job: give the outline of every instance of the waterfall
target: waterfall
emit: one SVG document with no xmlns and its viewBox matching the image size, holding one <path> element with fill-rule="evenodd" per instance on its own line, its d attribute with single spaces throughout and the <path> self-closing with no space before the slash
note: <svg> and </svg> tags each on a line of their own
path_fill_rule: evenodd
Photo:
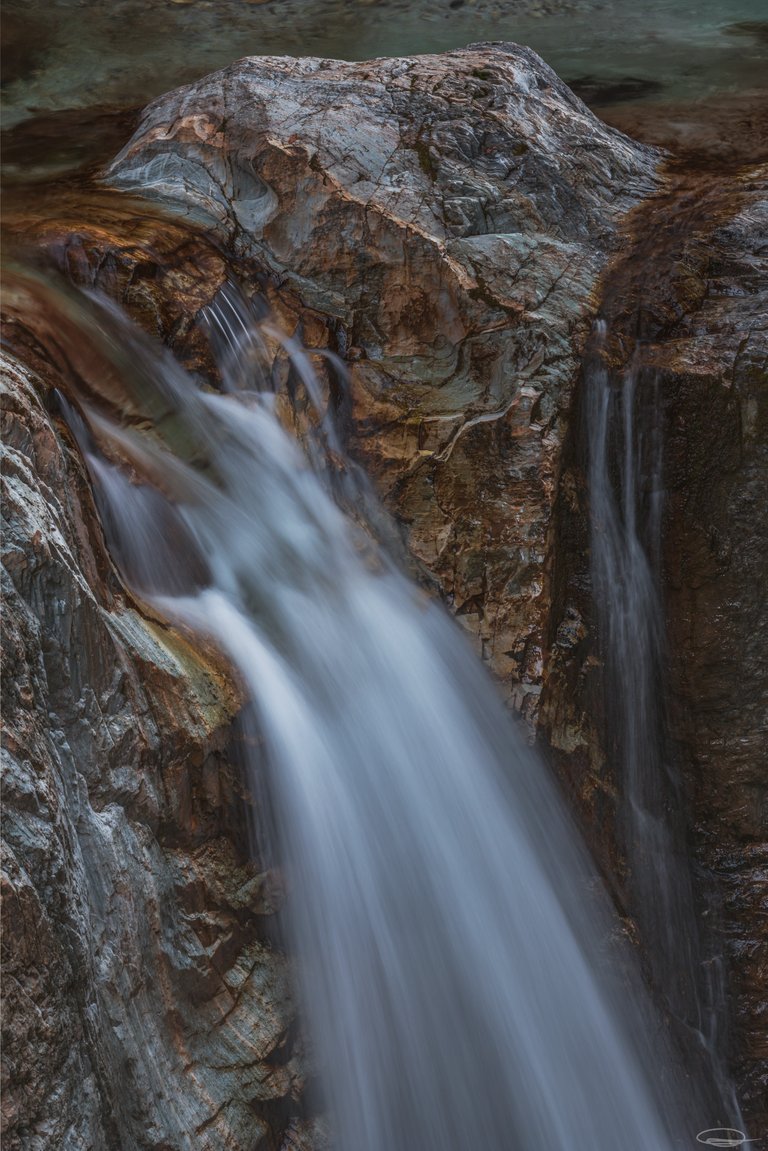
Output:
<svg viewBox="0 0 768 1151">
<path fill-rule="evenodd" d="M 297 960 L 299 992 L 337 1148 L 343 1151 L 656 1151 L 686 1145 L 710 1118 L 700 1114 L 683 1126 L 681 1092 L 666 1050 L 666 1040 L 591 864 L 546 769 L 521 739 L 491 683 L 443 609 L 405 577 L 367 526 L 377 517 L 372 493 L 340 448 L 328 396 L 308 354 L 281 336 L 291 366 L 287 384 L 274 389 L 262 352 L 276 330 L 230 285 L 206 315 L 223 382 L 222 393 L 206 391 L 165 351 L 149 344 L 111 304 L 93 302 L 110 341 L 122 341 L 145 419 L 123 427 L 83 400 L 64 409 L 88 466 L 108 543 L 127 583 L 168 620 L 219 646 L 237 668 L 255 707 L 263 748 L 252 765 L 255 791 L 266 769 L 277 857 L 288 878 L 287 933 Z"/>
<path fill-rule="evenodd" d="M 607 368 L 607 327 L 604 321 L 596 322 L 585 372 L 593 588 L 603 655 L 607 748 L 619 778 L 618 839 L 626 860 L 628 905 L 638 924 L 652 985 L 672 1016 L 703 1082 L 722 1119 L 740 1120 L 739 1109 L 718 1049 L 725 996 L 721 965 L 714 956 L 705 963 L 686 844 L 686 802 L 667 735 L 665 711 L 665 625 L 660 580 L 664 488 L 662 411 L 658 373 L 642 366 L 642 346 L 638 346 L 627 369 L 617 374 Z"/>
</svg>

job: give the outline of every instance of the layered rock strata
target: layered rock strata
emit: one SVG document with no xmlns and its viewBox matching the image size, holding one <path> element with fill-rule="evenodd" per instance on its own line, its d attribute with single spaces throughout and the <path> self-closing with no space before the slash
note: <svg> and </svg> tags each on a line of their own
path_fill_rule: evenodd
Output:
<svg viewBox="0 0 768 1151">
<path fill-rule="evenodd" d="M 4 669 L 3 824 L 3 1143 L 8 1150 L 116 1151 L 301 1147 L 304 1136 L 299 1100 L 304 1077 L 297 1060 L 287 961 L 271 944 L 268 924 L 280 897 L 274 878 L 250 864 L 236 752 L 238 694 L 212 653 L 201 651 L 150 618 L 121 588 L 106 554 L 88 486 L 74 446 L 46 410 L 44 399 L 53 383 L 50 361 L 23 364 L 11 356 L 2 373 Z"/>
</svg>

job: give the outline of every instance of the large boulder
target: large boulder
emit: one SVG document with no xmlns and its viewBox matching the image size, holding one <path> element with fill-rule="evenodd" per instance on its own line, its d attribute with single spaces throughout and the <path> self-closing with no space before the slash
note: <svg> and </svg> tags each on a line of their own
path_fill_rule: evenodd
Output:
<svg viewBox="0 0 768 1151">
<path fill-rule="evenodd" d="M 348 441 L 407 530 L 411 550 L 437 579 L 513 699 L 532 715 L 542 676 L 541 650 L 548 610 L 545 569 L 562 438 L 600 271 L 616 245 L 621 215 L 654 187 L 655 154 L 604 128 L 533 53 L 505 45 L 428 58 L 349 64 L 316 60 L 247 60 L 155 103 L 110 173 L 111 183 L 169 203 L 237 255 L 239 275 L 257 279 L 282 321 L 312 343 L 342 352 L 351 368 Z M 19 357 L 6 366 L 4 415 L 7 450 L 6 777 L 5 1138 L 9 1148 L 235 1149 L 297 1147 L 309 1136 L 301 1117 L 303 1077 L 282 957 L 261 939 L 272 905 L 271 883 L 248 866 L 231 753 L 239 699 L 210 653 L 194 651 L 126 595 L 111 569 L 83 471 L 66 433 L 42 401 L 73 370 L 118 403 L 111 379 L 46 300 L 22 297 L 12 300 L 9 333 Z M 196 234 L 102 195 L 62 199 L 42 217 L 24 208 L 14 221 L 17 238 L 43 249 L 74 279 L 108 290 L 195 367 L 206 368 L 195 317 L 232 271 L 226 255 Z"/>
<path fill-rule="evenodd" d="M 765 386 L 764 263 L 758 216 L 766 181 L 759 169 L 659 170 L 659 156 L 600 123 L 532 52 L 512 45 L 482 45 L 442 56 L 355 63 L 316 60 L 248 59 L 154 103 L 107 174 L 111 184 L 146 194 L 205 226 L 242 257 L 263 267 L 305 307 L 330 318 L 332 338 L 351 364 L 350 446 L 373 475 L 387 505 L 406 527 L 409 547 L 432 574 L 516 707 L 534 724 L 554 756 L 606 871 L 621 871 L 612 830 L 622 782 L 607 759 L 599 719 L 600 662 L 591 594 L 583 428 L 578 420 L 580 356 L 591 320 L 600 307 L 614 325 L 619 357 L 633 353 L 637 315 L 653 315 L 647 358 L 659 370 L 669 450 L 665 555 L 671 643 L 670 682 L 672 733 L 691 808 L 695 858 L 716 927 L 712 943 L 728 938 L 738 1027 L 731 1046 L 751 1110 L 766 1083 L 759 988 L 766 944 L 758 929 L 766 790 L 758 767 L 764 702 L 757 670 L 767 648 L 759 622 L 765 541 L 747 522 L 764 469 L 761 397 Z"/>
<path fill-rule="evenodd" d="M 410 550 L 427 566 L 517 707 L 532 719 L 541 687 L 543 638 L 547 623 L 546 563 L 562 441 L 584 340 L 596 308 L 598 276 L 617 245 L 619 222 L 632 207 L 655 189 L 658 154 L 600 123 L 532 50 L 501 43 L 432 56 L 353 63 L 315 59 L 248 58 L 149 105 L 133 138 L 108 169 L 108 183 L 160 201 L 218 236 L 227 247 L 268 271 L 306 307 L 329 318 L 337 347 L 350 362 L 352 411 L 349 446 L 371 472 L 389 508 L 407 527 Z"/>
</svg>

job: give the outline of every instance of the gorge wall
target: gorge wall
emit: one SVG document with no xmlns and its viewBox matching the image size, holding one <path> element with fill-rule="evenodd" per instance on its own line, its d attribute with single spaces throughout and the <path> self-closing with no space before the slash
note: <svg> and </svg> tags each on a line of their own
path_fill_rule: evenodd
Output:
<svg viewBox="0 0 768 1151">
<path fill-rule="evenodd" d="M 765 235 L 768 177 L 765 165 L 714 171 L 669 164 L 663 189 L 626 220 L 627 250 L 604 277 L 602 311 L 614 333 L 612 363 L 626 366 L 634 354 L 656 379 L 659 426 L 663 443 L 664 505 L 662 571 L 667 635 L 665 684 L 669 750 L 683 781 L 696 900 L 711 956 L 703 962 L 713 981 L 724 958 L 732 1034 L 723 1042 L 756 1132 L 765 1129 L 766 1063 L 764 1000 L 768 940 L 762 927 L 766 842 L 765 678 L 758 669 L 765 659 L 766 542 L 763 521 L 752 509 L 765 498 L 765 392 L 768 340 Z M 622 901 L 623 867 L 612 836 L 621 781 L 601 745 L 599 718 L 606 704 L 591 593 L 585 418 L 579 388 L 562 457 L 552 584 L 552 613 L 539 732 L 590 828 L 589 837 Z"/>
<path fill-rule="evenodd" d="M 248 59 L 154 103 L 105 176 L 114 191 L 65 191 L 54 208 L 21 210 L 11 222 L 12 244 L 44 255 L 78 282 L 104 289 L 196 370 L 211 370 L 195 319 L 229 274 L 266 297 L 285 329 L 347 361 L 350 387 L 342 396 L 319 357 L 350 451 L 371 475 L 423 578 L 439 591 L 560 773 L 605 872 L 621 870 L 611 832 L 618 782 L 607 769 L 600 734 L 599 668 L 590 595 L 585 477 L 578 422 L 580 357 L 593 319 L 620 268 L 662 256 L 664 290 L 642 278 L 627 286 L 626 303 L 659 308 L 659 337 L 650 350 L 662 375 L 668 450 L 667 576 L 673 732 L 686 773 L 694 859 L 720 898 L 720 931 L 727 942 L 735 1000 L 732 1057 L 756 1126 L 765 1074 L 763 890 L 766 780 L 760 769 L 765 711 L 760 671 L 766 648 L 760 581 L 764 580 L 765 324 L 764 178 L 748 168 L 706 180 L 707 209 L 680 220 L 675 205 L 703 188 L 662 172 L 662 155 L 601 124 L 532 52 L 510 45 L 485 45 L 441 56 L 347 64 L 324 60 Z M 288 963 L 271 941 L 268 920 L 280 897 L 278 879 L 251 866 L 237 770 L 239 692 L 217 660 L 157 623 L 121 586 L 107 557 L 85 478 L 70 439 L 43 403 L 53 386 L 67 390 L 69 372 L 119 405 L 110 374 L 47 316 L 35 287 L 22 282 L 7 307 L 14 357 L 7 368 L 7 612 L 5 837 L 9 854 L 6 908 L 6 1137 L 11 1148 L 295 1148 L 322 1143 L 302 1104 L 306 1069 L 287 991 Z M 156 199 L 173 220 L 131 200 L 125 191 Z M 667 250 L 656 236 L 671 219 L 680 225 Z"/>
</svg>

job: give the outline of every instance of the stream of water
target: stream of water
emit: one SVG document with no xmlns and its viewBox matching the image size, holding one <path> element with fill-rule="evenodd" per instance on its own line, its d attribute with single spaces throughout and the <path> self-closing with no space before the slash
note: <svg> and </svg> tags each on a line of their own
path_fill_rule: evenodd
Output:
<svg viewBox="0 0 768 1151">
<path fill-rule="evenodd" d="M 585 402 L 587 411 L 593 589 L 603 650 L 607 748 L 619 776 L 618 834 L 627 864 L 627 901 L 638 924 L 653 986 L 679 1027 L 690 1059 L 735 1121 L 740 1118 L 731 1083 L 722 1063 L 720 1036 L 726 1014 L 725 987 L 721 965 L 713 956 L 705 963 L 686 841 L 687 804 L 665 730 L 665 621 L 661 587 L 664 492 L 663 461 L 663 414 L 658 373 L 642 366 L 642 345 L 622 373 L 613 372 L 605 365 L 606 324 L 598 320 L 585 370 Z M 701 973 L 708 973 L 707 986 L 702 985 Z"/>
<path fill-rule="evenodd" d="M 82 416 L 65 401 L 66 415 L 89 467 L 107 538 L 127 581 L 172 622 L 213 639 L 237 666 L 255 705 L 264 747 L 276 849 L 289 878 L 288 928 L 299 963 L 301 991 L 337 1145 L 343 1151 L 506 1151 L 635 1151 L 685 1146 L 684 1087 L 666 1050 L 666 1040 L 557 790 L 513 726 L 487 678 L 444 611 L 406 579 L 344 507 L 366 508 L 373 497 L 340 457 L 322 384 L 294 346 L 290 411 L 258 364 L 259 345 L 274 334 L 230 285 L 208 312 L 226 388 L 225 394 L 204 393 L 165 351 L 153 348 L 112 305 L 98 304 L 101 320 L 135 365 L 138 396 L 154 428 L 125 430 L 86 404 Z M 305 428 L 298 439 L 285 429 L 299 411 Z M 265 768 L 262 755 L 250 765 L 257 790 Z"/>
</svg>

